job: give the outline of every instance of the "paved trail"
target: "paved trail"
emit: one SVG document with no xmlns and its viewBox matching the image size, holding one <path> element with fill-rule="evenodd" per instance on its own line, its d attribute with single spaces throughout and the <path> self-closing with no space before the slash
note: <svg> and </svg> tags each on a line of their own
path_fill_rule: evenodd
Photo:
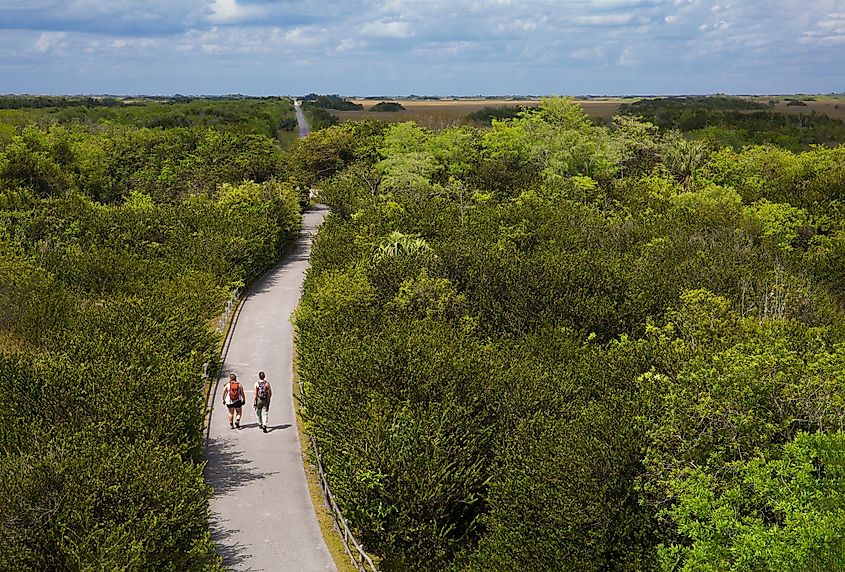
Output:
<svg viewBox="0 0 845 572">
<path fill-rule="evenodd" d="M 292 394 L 292 328 L 289 318 L 298 301 L 310 250 L 311 236 L 325 215 L 325 207 L 308 209 L 304 216 L 302 235 L 289 255 L 253 287 L 237 316 L 214 393 L 206 446 L 207 459 L 206 480 L 215 489 L 211 501 L 213 537 L 227 569 L 242 571 L 292 571 L 302 572 L 336 570 L 321 534 L 307 486 L 295 424 Z M 221 395 L 229 371 L 235 371 L 248 393 L 240 430 L 230 430 Z M 265 371 L 274 391 L 269 420 L 270 431 L 265 434 L 259 429 L 252 403 L 253 388 L 259 370 Z"/>
<path fill-rule="evenodd" d="M 305 117 L 301 107 L 301 103 L 299 100 L 295 100 L 294 105 L 298 123 L 299 133 L 300 138 L 306 137 L 310 132 L 310 127 Z"/>
</svg>

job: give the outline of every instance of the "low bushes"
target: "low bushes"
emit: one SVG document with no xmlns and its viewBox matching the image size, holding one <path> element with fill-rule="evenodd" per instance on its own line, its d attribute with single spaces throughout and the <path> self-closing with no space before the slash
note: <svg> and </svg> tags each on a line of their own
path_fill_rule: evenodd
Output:
<svg viewBox="0 0 845 572">
<path fill-rule="evenodd" d="M 203 363 L 216 364 L 218 336 L 209 326 L 234 286 L 242 286 L 271 264 L 299 228 L 298 196 L 290 184 L 272 182 L 224 184 L 214 196 L 194 196 L 167 203 L 155 203 L 147 196 L 135 194 L 123 205 L 106 206 L 74 194 L 36 201 L 30 209 L 0 212 L 4 224 L 0 244 L 0 324 L 5 338 L 16 340 L 0 353 L 0 376 L 8 390 L 0 405 L 0 477 L 9 484 L 0 513 L 0 570 L 217 570 L 220 566 L 208 533 L 208 500 L 211 493 L 202 476 L 204 398 Z"/>
<path fill-rule="evenodd" d="M 592 125 L 572 102 L 555 100 L 482 132 L 467 127 L 432 133 L 408 123 L 371 131 L 349 124 L 320 133 L 311 143 L 336 151 L 318 186 L 332 209 L 316 241 L 296 324 L 306 420 L 320 444 L 331 487 L 358 535 L 389 571 L 699 570 L 706 563 L 718 569 L 800 570 L 842 568 L 842 420 L 845 416 L 842 381 L 845 340 L 841 271 L 843 214 L 840 202 L 845 170 L 842 149 L 816 148 L 801 154 L 769 147 L 717 150 L 628 118 L 615 118 L 607 128 Z"/>
</svg>

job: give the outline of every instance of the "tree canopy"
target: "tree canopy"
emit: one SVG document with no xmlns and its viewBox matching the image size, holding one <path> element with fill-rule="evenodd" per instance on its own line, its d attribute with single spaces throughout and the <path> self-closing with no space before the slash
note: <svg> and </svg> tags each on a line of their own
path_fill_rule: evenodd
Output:
<svg viewBox="0 0 845 572">
<path fill-rule="evenodd" d="M 316 240 L 302 304 L 296 315 L 299 366 L 309 430 L 320 442 L 331 485 L 346 515 L 384 570 L 832 570 L 843 566 L 842 422 L 845 411 L 842 373 L 845 357 L 845 217 L 841 204 L 845 183 L 844 148 L 814 147 L 800 153 L 747 141 L 743 148 L 723 147 L 620 115 L 604 126 L 593 124 L 571 100 L 552 99 L 483 130 L 465 126 L 432 132 L 409 123 L 374 129 L 348 124 L 318 132 L 308 144 L 331 150 L 332 167 L 309 171 L 331 211 Z"/>
<path fill-rule="evenodd" d="M 299 188 L 285 179 L 279 142 L 261 133 L 239 133 L 224 126 L 178 127 L 41 122 L 38 114 L 48 108 L 35 106 L 28 124 L 13 128 L 10 140 L 0 147 L 0 376 L 6 388 L 0 409 L 5 421 L 0 428 L 0 476 L 7 485 L 0 513 L 0 569 L 27 571 L 60 570 L 220 570 L 220 562 L 210 538 L 208 500 L 211 493 L 203 478 L 203 423 L 207 385 L 204 368 L 214 375 L 219 359 L 220 335 L 213 326 L 229 296 L 272 264 L 299 229 Z M 101 107 L 66 106 L 97 118 Z"/>
</svg>

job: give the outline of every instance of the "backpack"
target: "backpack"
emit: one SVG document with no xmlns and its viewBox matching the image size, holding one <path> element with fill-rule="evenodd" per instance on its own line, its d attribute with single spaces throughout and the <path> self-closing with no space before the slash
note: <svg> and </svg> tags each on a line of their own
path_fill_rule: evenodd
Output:
<svg viewBox="0 0 845 572">
<path fill-rule="evenodd" d="M 230 382 L 229 389 L 229 398 L 230 402 L 235 402 L 240 399 L 239 395 L 240 391 L 240 384 L 237 382 Z"/>
<path fill-rule="evenodd" d="M 267 381 L 259 381 L 257 388 L 257 398 L 262 401 L 266 401 L 268 392 L 267 391 Z"/>
</svg>

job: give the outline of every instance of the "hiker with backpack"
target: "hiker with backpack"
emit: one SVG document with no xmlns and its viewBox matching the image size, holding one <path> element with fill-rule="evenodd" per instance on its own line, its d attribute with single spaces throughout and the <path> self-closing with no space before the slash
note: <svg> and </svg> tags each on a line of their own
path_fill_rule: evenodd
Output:
<svg viewBox="0 0 845 572">
<path fill-rule="evenodd" d="M 254 405 L 260 428 L 267 434 L 267 424 L 269 413 L 269 407 L 272 391 L 270 384 L 265 378 L 265 373 L 261 370 L 258 374 L 259 380 L 255 383 L 254 392 Z"/>
<path fill-rule="evenodd" d="M 240 428 L 240 421 L 242 414 L 242 407 L 245 402 L 245 393 L 242 385 L 237 381 L 237 377 L 235 373 L 229 373 L 229 380 L 224 387 L 223 394 L 223 400 L 224 404 L 228 409 L 228 417 L 230 428 Z"/>
</svg>

